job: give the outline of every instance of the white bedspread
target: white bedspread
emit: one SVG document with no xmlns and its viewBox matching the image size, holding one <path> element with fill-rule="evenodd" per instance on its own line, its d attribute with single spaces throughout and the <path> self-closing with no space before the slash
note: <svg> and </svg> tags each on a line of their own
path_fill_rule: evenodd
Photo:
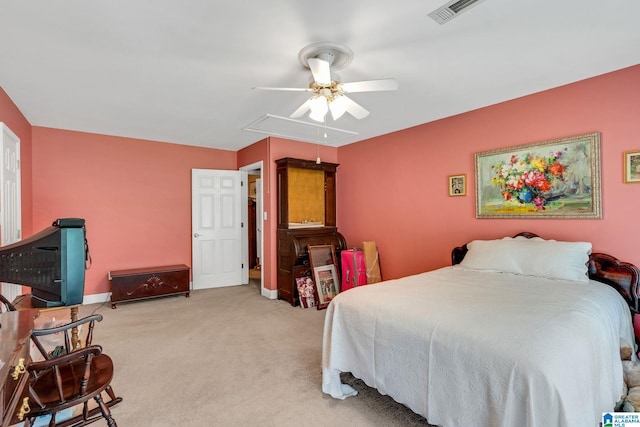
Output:
<svg viewBox="0 0 640 427">
<path fill-rule="evenodd" d="M 619 338 L 634 343 L 628 306 L 615 290 L 598 282 L 578 283 L 504 274 L 472 271 L 457 266 L 348 290 L 333 299 L 326 312 L 323 348 L 323 392 L 342 399 L 353 394 L 353 389 L 340 383 L 339 372 L 348 372 L 427 418 L 428 422 L 448 427 L 523 426 L 586 427 L 597 426 L 603 411 L 611 411 L 621 396 L 623 387 L 622 367 L 619 352 Z"/>
</svg>

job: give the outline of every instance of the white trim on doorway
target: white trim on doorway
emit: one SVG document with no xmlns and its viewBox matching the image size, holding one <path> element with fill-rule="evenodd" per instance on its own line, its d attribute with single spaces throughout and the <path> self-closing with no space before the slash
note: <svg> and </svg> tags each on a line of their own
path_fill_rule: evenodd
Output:
<svg viewBox="0 0 640 427">
<path fill-rule="evenodd" d="M 263 161 L 259 161 L 254 163 L 240 167 L 239 170 L 244 171 L 250 174 L 260 175 L 261 179 L 264 177 L 263 169 L 264 169 Z M 265 219 L 264 200 L 263 193 L 264 195 L 264 185 L 257 190 L 256 198 L 261 201 L 256 205 L 260 207 L 260 212 L 256 212 L 256 218 L 262 218 L 263 223 Z M 277 290 L 273 290 L 265 289 L 264 282 L 265 277 L 263 268 L 261 276 L 261 282 L 260 287 L 261 295 L 269 299 L 277 299 Z M 264 263 L 264 232 L 265 228 L 261 226 L 263 236 L 260 240 L 260 248 L 259 252 L 262 256 L 260 261 Z M 248 258 L 244 261 L 248 262 Z"/>
</svg>

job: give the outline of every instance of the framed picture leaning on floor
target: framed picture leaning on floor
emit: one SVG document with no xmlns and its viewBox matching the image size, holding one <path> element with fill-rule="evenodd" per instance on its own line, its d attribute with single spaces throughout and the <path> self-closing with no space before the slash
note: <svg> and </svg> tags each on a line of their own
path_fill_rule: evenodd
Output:
<svg viewBox="0 0 640 427">
<path fill-rule="evenodd" d="M 327 307 L 330 302 L 339 292 L 339 279 L 338 279 L 336 258 L 334 245 L 309 245 L 308 250 L 315 286 L 315 301 L 317 309 L 322 309 Z"/>
</svg>

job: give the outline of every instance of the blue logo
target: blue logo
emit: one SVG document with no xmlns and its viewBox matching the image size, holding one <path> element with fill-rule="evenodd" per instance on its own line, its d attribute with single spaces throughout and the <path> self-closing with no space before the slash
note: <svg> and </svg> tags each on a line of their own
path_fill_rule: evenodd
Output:
<svg viewBox="0 0 640 427">
<path fill-rule="evenodd" d="M 612 427 L 613 425 L 613 418 L 612 414 L 608 413 L 604 413 L 603 415 L 603 419 L 602 426 L 605 427 Z"/>
</svg>

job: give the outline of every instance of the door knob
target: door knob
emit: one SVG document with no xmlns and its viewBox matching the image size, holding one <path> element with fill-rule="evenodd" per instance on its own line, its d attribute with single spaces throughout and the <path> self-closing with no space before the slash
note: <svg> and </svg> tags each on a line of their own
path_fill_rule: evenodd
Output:
<svg viewBox="0 0 640 427">
<path fill-rule="evenodd" d="M 200 236 L 200 234 L 196 233 L 194 233 L 194 237 L 196 237 L 196 238 Z"/>
</svg>

